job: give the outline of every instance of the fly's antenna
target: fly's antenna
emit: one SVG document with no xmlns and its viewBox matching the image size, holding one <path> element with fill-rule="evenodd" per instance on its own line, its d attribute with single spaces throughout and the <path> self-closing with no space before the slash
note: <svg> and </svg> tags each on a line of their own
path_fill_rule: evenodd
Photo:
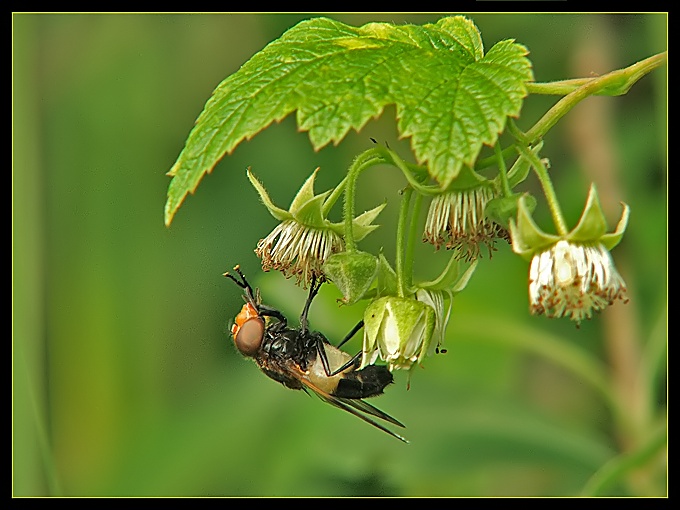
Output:
<svg viewBox="0 0 680 510">
<path fill-rule="evenodd" d="M 245 296 L 247 300 L 256 307 L 259 303 L 259 289 L 254 292 L 251 286 L 247 281 L 245 276 L 241 270 L 239 265 L 236 265 L 233 269 L 238 275 L 240 278 L 240 280 L 230 273 L 226 271 L 223 275 L 236 283 L 240 287 L 245 290 Z"/>
</svg>

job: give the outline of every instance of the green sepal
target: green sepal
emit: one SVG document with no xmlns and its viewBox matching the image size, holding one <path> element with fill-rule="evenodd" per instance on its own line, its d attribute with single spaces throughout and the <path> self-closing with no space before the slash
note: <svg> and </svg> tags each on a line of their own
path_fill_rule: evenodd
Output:
<svg viewBox="0 0 680 510">
<path fill-rule="evenodd" d="M 605 234 L 600 239 L 600 241 L 608 251 L 610 250 L 619 244 L 627 227 L 630 211 L 630 207 L 626 204 L 622 202 L 623 210 L 622 215 L 614 232 Z"/>
<path fill-rule="evenodd" d="M 595 185 L 591 184 L 586 204 L 583 212 L 578 224 L 566 237 L 567 241 L 584 242 L 598 242 L 603 244 L 607 250 L 610 250 L 620 242 L 626 229 L 628 221 L 630 210 L 629 206 L 623 202 L 623 212 L 615 231 L 611 233 L 606 233 L 607 229 L 606 219 L 602 210 Z"/>
<path fill-rule="evenodd" d="M 295 209 L 291 204 L 291 214 L 297 222 L 315 228 L 322 228 L 327 227 L 327 220 L 324 218 L 322 209 L 325 201 L 330 191 L 328 191 L 310 199 L 303 203 L 298 202 L 295 206 Z"/>
<path fill-rule="evenodd" d="M 507 197 L 497 197 L 488 201 L 484 210 L 486 217 L 508 229 L 509 227 L 509 219 L 517 217 L 519 206 L 518 202 L 524 195 L 525 205 L 529 213 L 533 213 L 537 204 L 535 197 L 527 194 L 514 194 Z"/>
<path fill-rule="evenodd" d="M 304 207 L 309 202 L 315 198 L 314 191 L 314 183 L 316 175 L 320 167 L 317 167 L 311 175 L 307 179 L 298 192 L 291 203 L 289 210 L 293 216 Z"/>
<path fill-rule="evenodd" d="M 475 259 L 470 265 L 460 276 L 457 281 L 450 290 L 454 294 L 460 293 L 467 285 L 475 270 L 479 259 Z"/>
<path fill-rule="evenodd" d="M 577 226 L 564 236 L 558 236 L 547 234 L 540 229 L 534 222 L 526 204 L 526 196 L 521 197 L 518 203 L 518 214 L 516 224 L 513 218 L 509 220 L 513 251 L 529 261 L 537 251 L 542 251 L 548 246 L 556 244 L 560 239 L 580 244 L 601 244 L 609 251 L 620 242 L 627 226 L 630 212 L 629 206 L 623 202 L 623 212 L 615 231 L 611 233 L 606 233 L 607 223 L 601 208 L 595 185 L 592 183 L 584 209 Z"/>
<path fill-rule="evenodd" d="M 398 281 L 396 272 L 392 267 L 381 251 L 378 257 L 378 266 L 376 292 L 378 296 L 397 295 L 398 289 Z"/>
<path fill-rule="evenodd" d="M 517 223 L 511 218 L 509 222 L 513 251 L 527 260 L 530 260 L 534 253 L 542 248 L 556 243 L 560 239 L 558 236 L 547 234 L 540 229 L 533 220 L 531 216 L 531 212 L 527 203 L 527 193 L 518 200 L 518 206 Z"/>
<path fill-rule="evenodd" d="M 468 268 L 461 274 L 460 271 L 460 262 L 454 254 L 450 258 L 445 269 L 442 272 L 435 280 L 419 282 L 416 288 L 431 291 L 449 291 L 457 293 L 463 290 L 469 281 L 477 266 L 478 259 L 474 259 Z"/>
<path fill-rule="evenodd" d="M 586 242 L 598 239 L 606 233 L 607 229 L 606 220 L 603 213 L 597 193 L 595 185 L 591 184 L 585 207 L 577 225 L 567 236 L 567 240 L 578 242 Z"/>
<path fill-rule="evenodd" d="M 251 183 L 255 188 L 265 206 L 273 217 L 280 221 L 293 220 L 308 227 L 320 229 L 330 229 L 344 237 L 345 233 L 345 222 L 332 223 L 325 217 L 332 205 L 327 200 L 334 190 L 332 189 L 318 195 L 314 195 L 314 182 L 318 168 L 309 176 L 293 199 L 289 210 L 285 210 L 278 207 L 273 203 L 264 187 L 248 168 L 247 175 Z M 353 232 L 355 241 L 360 241 L 379 226 L 371 223 L 387 204 L 384 203 L 354 218 L 353 223 Z"/>
<path fill-rule="evenodd" d="M 273 217 L 280 221 L 283 221 L 293 219 L 293 215 L 289 212 L 276 206 L 271 200 L 265 188 L 253 174 L 249 167 L 247 170 L 247 176 L 251 183 L 255 188 L 259 195 L 263 203 Z"/>
<path fill-rule="evenodd" d="M 445 189 L 448 191 L 463 191 L 475 188 L 485 184 L 491 185 L 491 181 L 478 173 L 474 169 L 467 165 L 462 165 L 458 174 Z"/>
<path fill-rule="evenodd" d="M 383 202 L 382 204 L 354 218 L 353 223 L 353 233 L 355 242 L 363 239 L 374 230 L 380 226 L 372 224 L 372 222 L 384 208 L 387 202 Z M 344 236 L 344 223 L 334 223 L 330 225 L 333 228 Z"/>
</svg>

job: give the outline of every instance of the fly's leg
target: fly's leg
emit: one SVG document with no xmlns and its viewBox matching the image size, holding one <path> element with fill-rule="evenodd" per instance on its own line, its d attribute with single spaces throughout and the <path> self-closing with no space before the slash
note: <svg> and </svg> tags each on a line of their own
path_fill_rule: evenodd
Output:
<svg viewBox="0 0 680 510">
<path fill-rule="evenodd" d="M 360 351 L 338 369 L 331 371 L 322 338 L 316 337 L 316 348 L 326 375 L 330 377 L 340 373 L 356 363 L 360 359 L 362 352 Z M 308 318 L 309 309 L 314 298 L 317 294 L 323 282 L 317 280 L 315 275 L 312 275 L 312 281 L 310 287 L 310 291 L 300 318 L 300 329 L 303 336 L 308 333 Z M 339 347 L 351 339 L 364 325 L 364 321 L 362 319 L 345 337 L 338 346 Z"/>
<path fill-rule="evenodd" d="M 245 298 L 258 312 L 262 316 L 268 316 L 276 318 L 285 327 L 287 324 L 287 320 L 280 311 L 260 303 L 259 289 L 254 290 L 248 282 L 239 265 L 235 265 L 234 270 L 240 278 L 240 280 L 228 272 L 226 272 L 222 275 L 233 281 L 245 291 Z"/>
<path fill-rule="evenodd" d="M 301 334 L 304 335 L 308 332 L 308 319 L 307 319 L 309 311 L 312 301 L 317 294 L 320 288 L 323 283 L 323 280 L 317 280 L 316 275 L 312 275 L 312 279 L 310 287 L 310 291 L 304 306 L 302 313 L 300 317 L 300 324 Z"/>
<path fill-rule="evenodd" d="M 339 368 L 333 371 L 331 371 L 323 344 L 323 341 L 319 338 L 317 341 L 317 351 L 321 360 L 324 370 L 327 376 L 331 377 L 340 373 L 356 363 L 360 358 L 362 354 L 362 351 L 359 352 Z M 360 320 L 355 326 L 338 345 L 338 348 L 351 339 L 364 325 L 364 321 Z"/>
<path fill-rule="evenodd" d="M 240 287 L 245 291 L 245 295 L 248 302 L 254 306 L 255 308 L 259 308 L 260 304 L 260 300 L 259 289 L 254 290 L 247 281 L 245 276 L 241 270 L 239 265 L 234 266 L 234 270 L 240 278 L 240 280 L 233 275 L 226 271 L 223 275 L 236 283 Z"/>
<path fill-rule="evenodd" d="M 327 375 L 330 377 L 342 372 L 348 368 L 353 365 L 361 358 L 362 352 L 363 351 L 359 351 L 358 353 L 349 360 L 343 365 L 334 371 Z"/>
<path fill-rule="evenodd" d="M 287 327 L 287 320 L 285 316 L 278 310 L 274 308 L 264 305 L 260 305 L 257 307 L 258 313 L 262 316 L 267 316 L 276 318 L 282 325 L 283 327 Z"/>
<path fill-rule="evenodd" d="M 357 324 L 346 336 L 338 345 L 337 347 L 339 348 L 348 341 L 362 328 L 364 324 L 364 320 L 360 320 Z"/>
</svg>

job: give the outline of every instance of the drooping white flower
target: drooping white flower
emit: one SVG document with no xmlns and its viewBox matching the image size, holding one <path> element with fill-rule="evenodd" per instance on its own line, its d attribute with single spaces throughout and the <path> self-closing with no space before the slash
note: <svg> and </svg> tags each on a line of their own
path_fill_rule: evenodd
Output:
<svg viewBox="0 0 680 510">
<path fill-rule="evenodd" d="M 624 204 L 623 213 L 614 232 L 607 233 L 607 227 L 594 184 L 590 190 L 581 218 L 575 228 L 561 237 L 543 232 L 534 222 L 523 198 L 519 200 L 517 221 L 509 221 L 513 250 L 524 258 L 531 261 L 529 279 L 530 312 L 535 315 L 543 314 L 551 318 L 568 317 L 578 324 L 618 300 L 627 301 L 625 283 L 615 267 L 610 250 L 620 242 L 626 229 L 630 208 Z"/>
<path fill-rule="evenodd" d="M 345 230 L 345 222 L 335 223 L 328 220 L 327 215 L 338 195 L 329 190 L 318 195 L 314 193 L 314 184 L 317 168 L 302 186 L 292 201 L 289 209 L 285 210 L 274 205 L 264 187 L 248 169 L 247 175 L 266 208 L 280 223 L 264 238 L 258 242 L 255 252 L 261 259 L 263 271 L 276 270 L 280 271 L 287 277 L 295 276 L 297 283 L 303 286 L 310 284 L 313 278 L 326 279 L 322 266 L 332 254 L 342 252 L 345 248 L 344 236 Z M 383 208 L 384 204 L 353 218 L 352 224 L 355 240 L 360 240 L 378 227 L 371 223 Z"/>
</svg>

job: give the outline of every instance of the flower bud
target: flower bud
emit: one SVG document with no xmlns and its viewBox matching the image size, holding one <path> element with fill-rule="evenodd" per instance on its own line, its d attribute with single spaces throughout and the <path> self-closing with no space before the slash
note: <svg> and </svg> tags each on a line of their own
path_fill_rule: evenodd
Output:
<svg viewBox="0 0 680 510">
<path fill-rule="evenodd" d="M 376 277 L 378 269 L 378 259 L 373 255 L 369 253 L 358 251 L 347 252 L 332 254 L 326 261 L 323 266 L 323 271 L 328 279 L 332 281 L 343 294 L 342 302 L 349 305 L 353 304 L 363 298 Z"/>
<path fill-rule="evenodd" d="M 423 302 L 413 299 L 391 296 L 375 299 L 364 311 L 364 334 L 362 367 L 375 362 L 379 357 L 387 362 L 389 370 L 400 369 L 409 369 L 415 363 L 420 361 L 426 356 L 435 328 L 435 309 Z"/>
</svg>

